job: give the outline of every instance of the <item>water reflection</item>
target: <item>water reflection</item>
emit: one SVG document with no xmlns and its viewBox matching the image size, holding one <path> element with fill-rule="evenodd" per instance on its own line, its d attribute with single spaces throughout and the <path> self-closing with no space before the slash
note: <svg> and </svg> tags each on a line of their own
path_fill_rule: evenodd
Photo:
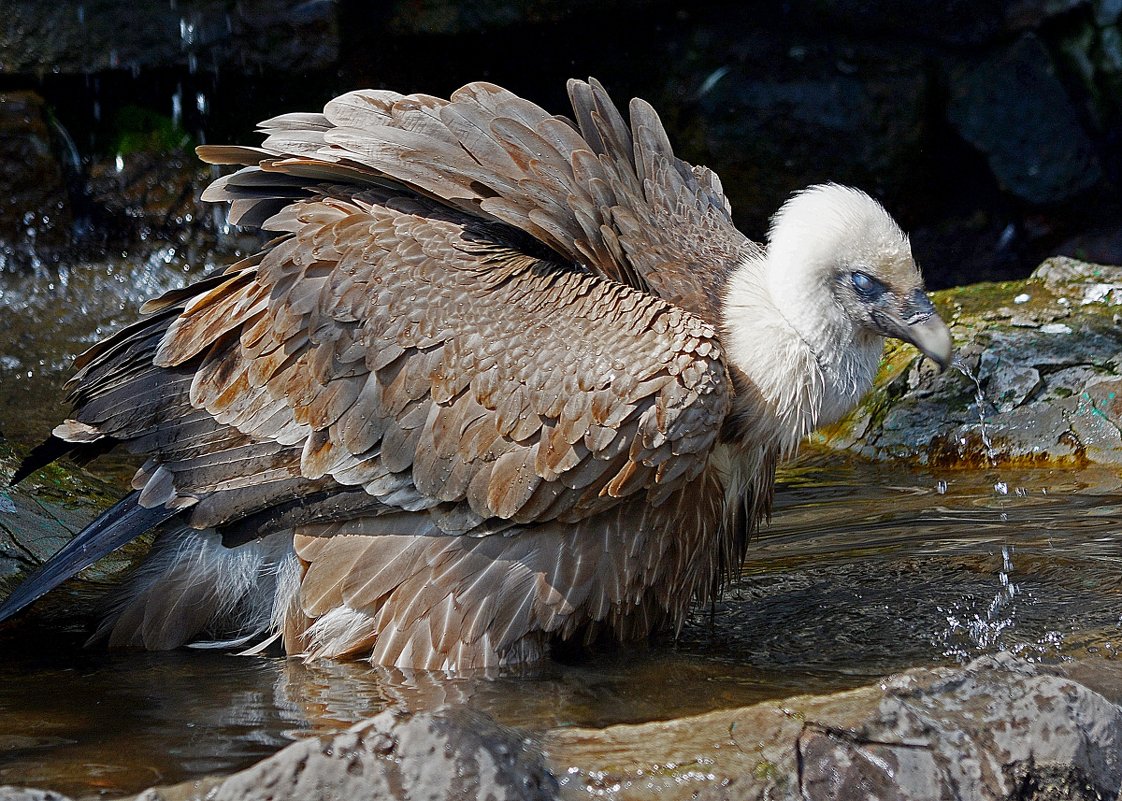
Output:
<svg viewBox="0 0 1122 801">
<path fill-rule="evenodd" d="M 807 692 L 821 692 L 858 686 L 886 672 L 917 665 L 962 661 L 1003 648 L 1039 661 L 1090 655 L 1114 658 L 1122 603 L 1120 476 L 1108 470 L 927 472 L 814 458 L 784 472 L 773 524 L 754 541 L 749 560 L 720 603 L 696 613 L 676 639 L 493 676 L 411 674 L 354 663 L 306 664 L 274 657 L 237 657 L 191 651 L 168 654 L 111 654 L 78 650 L 76 637 L 54 632 L 39 642 L 0 642 L 0 782 L 45 786 L 80 795 L 96 792 L 114 795 L 248 765 L 295 738 L 337 730 L 390 706 L 416 710 L 466 702 L 503 722 L 532 729 L 572 725 L 600 725 L 665 718 Z"/>
</svg>

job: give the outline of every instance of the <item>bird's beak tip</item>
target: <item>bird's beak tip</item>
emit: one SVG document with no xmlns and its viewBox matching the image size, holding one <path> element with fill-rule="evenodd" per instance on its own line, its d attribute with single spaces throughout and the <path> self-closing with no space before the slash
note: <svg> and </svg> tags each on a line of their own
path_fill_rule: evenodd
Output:
<svg viewBox="0 0 1122 801">
<path fill-rule="evenodd" d="M 938 315 L 933 315 L 923 320 L 908 325 L 905 339 L 912 344 L 925 356 L 935 363 L 941 373 L 950 366 L 953 356 L 953 343 L 948 327 Z"/>
</svg>

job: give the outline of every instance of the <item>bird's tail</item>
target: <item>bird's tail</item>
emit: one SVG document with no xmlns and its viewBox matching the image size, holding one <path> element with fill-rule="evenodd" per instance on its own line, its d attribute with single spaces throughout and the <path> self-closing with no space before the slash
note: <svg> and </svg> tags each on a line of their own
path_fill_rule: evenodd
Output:
<svg viewBox="0 0 1122 801">
<path fill-rule="evenodd" d="M 99 559 L 177 514 L 178 510 L 163 507 L 145 508 L 138 504 L 139 492 L 134 491 L 99 516 L 23 582 L 0 607 L 0 622 L 8 619 L 39 598 Z"/>
<path fill-rule="evenodd" d="M 274 640 L 292 609 L 299 588 L 300 574 L 289 531 L 282 531 L 229 549 L 216 531 L 173 527 L 162 529 L 148 557 L 111 600 L 109 613 L 92 639 L 106 639 L 111 647 L 140 647 L 149 650 L 167 650 L 185 645 L 204 648 L 230 648 L 254 645 L 262 647 Z"/>
</svg>

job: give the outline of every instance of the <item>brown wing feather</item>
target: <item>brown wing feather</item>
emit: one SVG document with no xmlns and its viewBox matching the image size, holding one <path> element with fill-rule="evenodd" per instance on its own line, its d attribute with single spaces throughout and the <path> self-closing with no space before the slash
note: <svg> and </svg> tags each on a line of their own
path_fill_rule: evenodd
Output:
<svg viewBox="0 0 1122 801">
<path fill-rule="evenodd" d="M 645 101 L 632 101 L 629 122 L 621 115 L 600 83 L 570 81 L 569 91 L 576 122 L 553 115 L 499 87 L 482 82 L 466 85 L 446 101 L 427 96 L 368 91 L 354 92 L 329 102 L 322 116 L 288 115 L 261 124 L 268 136 L 261 149 L 199 148 L 205 161 L 252 165 L 215 185 L 204 197 L 234 200 L 241 219 L 259 218 L 281 201 L 309 193 L 308 181 L 336 180 L 364 184 L 392 181 L 460 210 L 509 224 L 533 236 L 560 256 L 645 292 L 652 292 L 717 324 L 720 320 L 718 290 L 730 269 L 756 250 L 732 225 L 728 202 L 714 173 L 676 159 L 658 115 Z M 269 171 L 273 177 L 256 182 L 248 177 L 256 169 Z"/>
<path fill-rule="evenodd" d="M 273 440 L 300 450 L 299 471 L 307 479 L 361 484 L 388 505 L 411 510 L 466 503 L 475 519 L 575 520 L 614 505 L 619 498 L 643 493 L 655 504 L 701 471 L 728 406 L 728 382 L 712 328 L 694 317 L 651 296 L 521 254 L 503 243 L 502 231 L 414 198 L 369 192 L 344 200 L 304 201 L 276 224 L 292 232 L 251 270 L 237 273 L 187 304 L 160 344 L 155 363 L 170 370 L 200 358 L 191 386 L 190 402 L 256 442 Z"/>
<path fill-rule="evenodd" d="M 691 598 L 712 591 L 717 561 L 696 558 L 696 554 L 716 552 L 719 507 L 680 491 L 665 508 L 656 510 L 636 500 L 572 525 L 553 523 L 509 530 L 505 537 L 442 537 L 428 515 L 358 517 L 342 525 L 302 527 L 295 535 L 296 552 L 305 566 L 302 601 L 305 629 L 293 634 L 292 647 L 311 656 L 349 654 L 367 648 L 374 663 L 430 669 L 490 667 L 537 656 L 553 636 L 592 638 L 602 631 L 623 639 L 640 636 L 662 622 L 679 620 Z M 354 625 L 343 631 L 316 624 L 318 619 L 344 609 Z"/>
</svg>

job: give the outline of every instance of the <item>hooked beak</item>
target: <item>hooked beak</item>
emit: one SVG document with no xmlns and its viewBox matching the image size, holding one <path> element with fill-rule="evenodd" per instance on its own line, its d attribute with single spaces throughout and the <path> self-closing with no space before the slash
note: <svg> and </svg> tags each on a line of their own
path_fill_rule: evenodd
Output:
<svg viewBox="0 0 1122 801">
<path fill-rule="evenodd" d="M 949 366 L 953 355 L 952 339 L 948 328 L 922 290 L 917 290 L 898 308 L 881 308 L 874 316 L 875 322 L 883 335 L 900 339 L 913 345 L 924 355 L 933 361 L 942 372 Z"/>
</svg>

